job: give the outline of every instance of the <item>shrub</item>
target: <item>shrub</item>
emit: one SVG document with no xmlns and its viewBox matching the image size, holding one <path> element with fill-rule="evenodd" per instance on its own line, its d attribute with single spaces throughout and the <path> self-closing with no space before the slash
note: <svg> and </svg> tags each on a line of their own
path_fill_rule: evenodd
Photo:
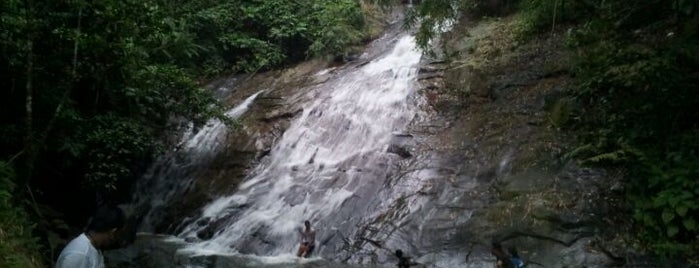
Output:
<svg viewBox="0 0 699 268">
<path fill-rule="evenodd" d="M 36 238 L 32 237 L 32 233 L 34 225 L 30 223 L 24 210 L 17 203 L 13 196 L 16 186 L 13 182 L 15 177 L 13 169 L 6 162 L 0 161 L 0 267 L 16 268 L 35 267 L 42 267 L 42 261 L 39 254 L 39 247 Z"/>
<path fill-rule="evenodd" d="M 698 42 L 695 35 L 680 32 L 682 22 L 667 13 L 662 2 L 653 2 L 647 5 L 635 2 L 608 1 L 604 6 L 597 7 L 601 12 L 570 30 L 567 43 L 578 55 L 573 69 L 577 82 L 576 99 L 582 108 L 576 118 L 582 144 L 576 153 L 588 164 L 621 166 L 628 171 L 627 199 L 631 205 L 633 217 L 639 229 L 638 237 L 646 247 L 662 256 L 682 256 L 692 259 L 699 258 L 699 231 L 696 226 L 699 216 L 699 186 L 696 181 L 699 176 L 699 160 L 697 149 L 699 145 L 699 113 L 695 108 L 699 103 L 699 76 L 696 72 L 699 62 L 696 52 Z M 648 5 L 656 6 L 658 14 L 648 14 Z M 646 25 L 641 25 L 637 19 L 644 16 Z M 612 14 L 611 10 L 618 10 L 621 14 Z"/>
</svg>

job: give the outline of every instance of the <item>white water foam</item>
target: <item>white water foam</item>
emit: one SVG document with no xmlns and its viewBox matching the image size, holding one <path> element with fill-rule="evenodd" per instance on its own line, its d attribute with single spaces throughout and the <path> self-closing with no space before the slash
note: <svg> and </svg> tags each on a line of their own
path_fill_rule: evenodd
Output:
<svg viewBox="0 0 699 268">
<path fill-rule="evenodd" d="M 207 122 L 206 126 L 200 130 L 192 137 L 187 140 L 184 145 L 187 150 L 209 151 L 218 146 L 223 142 L 221 137 L 225 136 L 225 129 L 226 127 L 224 123 L 217 119 L 214 119 Z M 248 110 L 250 105 L 258 95 L 264 91 L 258 91 L 258 92 L 250 96 L 240 104 L 229 110 L 224 114 L 229 118 L 236 119 Z"/>
</svg>

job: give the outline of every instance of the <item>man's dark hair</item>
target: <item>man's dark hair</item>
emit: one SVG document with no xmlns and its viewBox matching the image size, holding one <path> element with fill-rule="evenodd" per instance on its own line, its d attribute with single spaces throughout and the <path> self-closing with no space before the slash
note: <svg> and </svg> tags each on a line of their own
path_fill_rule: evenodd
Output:
<svg viewBox="0 0 699 268">
<path fill-rule="evenodd" d="M 402 250 L 399 249 L 395 251 L 395 253 L 396 257 L 401 258 L 403 257 L 403 253 Z"/>
<path fill-rule="evenodd" d="M 86 229 L 87 231 L 102 232 L 106 232 L 116 228 L 120 228 L 124 226 L 126 221 L 126 218 L 123 210 L 116 206 L 100 206 L 96 211 L 94 215 L 88 224 Z"/>
</svg>

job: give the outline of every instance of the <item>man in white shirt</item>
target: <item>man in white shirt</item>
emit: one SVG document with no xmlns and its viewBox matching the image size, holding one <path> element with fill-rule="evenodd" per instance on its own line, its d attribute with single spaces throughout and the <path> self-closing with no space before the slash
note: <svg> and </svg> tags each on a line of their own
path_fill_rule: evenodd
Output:
<svg viewBox="0 0 699 268">
<path fill-rule="evenodd" d="M 62 251 L 56 263 L 56 268 L 105 268 L 104 259 L 101 250 L 111 248 L 117 241 L 116 235 L 117 231 L 125 226 L 126 220 L 124 213 L 120 208 L 113 206 L 105 206 L 99 208 L 87 226 L 86 231 L 71 241 Z"/>
</svg>

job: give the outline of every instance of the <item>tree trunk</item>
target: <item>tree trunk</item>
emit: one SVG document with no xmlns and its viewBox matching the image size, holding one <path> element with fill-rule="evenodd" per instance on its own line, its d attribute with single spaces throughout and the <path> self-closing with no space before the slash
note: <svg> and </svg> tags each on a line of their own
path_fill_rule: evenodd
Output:
<svg viewBox="0 0 699 268">
<path fill-rule="evenodd" d="M 79 42 L 81 30 L 82 6 L 78 13 L 78 18 L 77 27 L 75 31 L 75 37 L 73 49 L 73 56 L 71 78 L 71 82 L 61 98 L 52 116 L 47 123 L 45 128 L 41 133 L 38 138 L 35 138 L 35 134 L 32 126 L 32 104 L 31 79 L 30 74 L 33 67 L 33 59 L 28 63 L 27 82 L 27 135 L 27 141 L 25 149 L 27 164 L 27 182 L 30 180 L 33 173 L 34 166 L 39 153 L 38 149 L 40 145 L 45 143 L 51 130 L 56 120 L 62 111 L 65 104 L 69 98 L 77 78 L 77 62 L 79 47 Z M 31 48 L 30 46 L 29 56 L 33 58 Z"/>
<path fill-rule="evenodd" d="M 43 144 L 46 140 L 54 124 L 56 119 L 60 114 L 65 104 L 69 98 L 76 81 L 77 81 L 77 63 L 80 34 L 81 34 L 81 22 L 82 6 L 79 10 L 78 15 L 77 27 L 75 30 L 75 37 L 73 49 L 73 56 L 71 76 L 71 80 L 59 103 L 41 135 L 38 140 L 38 144 Z"/>
<path fill-rule="evenodd" d="M 33 70 L 34 59 L 33 52 L 33 42 L 32 33 L 30 33 L 27 47 L 26 68 L 26 81 L 25 88 L 26 92 L 25 103 L 25 150 L 24 148 L 25 159 L 26 175 L 24 178 L 25 182 L 29 181 L 32 175 L 36 153 L 35 135 L 33 125 Z"/>
</svg>

